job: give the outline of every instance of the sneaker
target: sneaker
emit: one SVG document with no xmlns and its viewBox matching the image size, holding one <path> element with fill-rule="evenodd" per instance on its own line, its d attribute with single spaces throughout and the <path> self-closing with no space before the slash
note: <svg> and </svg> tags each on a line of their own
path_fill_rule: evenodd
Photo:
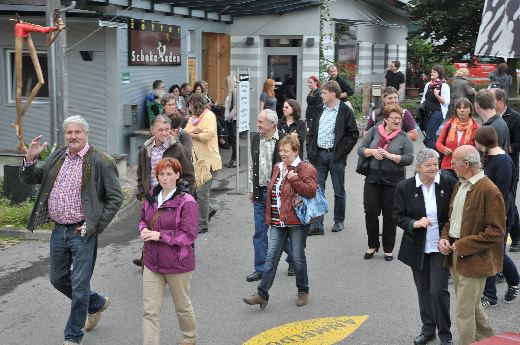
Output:
<svg viewBox="0 0 520 345">
<path fill-rule="evenodd" d="M 502 272 L 498 272 L 495 277 L 496 281 L 496 283 L 501 283 L 505 281 L 506 280 L 504 274 Z"/>
<path fill-rule="evenodd" d="M 496 306 L 498 302 L 496 299 L 491 298 L 487 296 L 482 296 L 481 299 L 481 303 L 483 308 L 486 308 L 492 306 Z"/>
<path fill-rule="evenodd" d="M 237 164 L 236 161 L 232 160 L 230 160 L 225 166 L 228 168 L 236 168 Z"/>
<path fill-rule="evenodd" d="M 504 302 L 508 303 L 512 303 L 517 297 L 519 293 L 519 287 L 517 286 L 508 286 L 508 289 L 504 297 Z"/>
<path fill-rule="evenodd" d="M 311 227 L 308 233 L 308 236 L 323 235 L 324 235 L 324 231 L 323 228 L 316 227 L 314 228 Z"/>
<path fill-rule="evenodd" d="M 520 241 L 515 241 L 511 243 L 509 251 L 512 252 L 520 252 Z"/>
<path fill-rule="evenodd" d="M 97 325 L 101 317 L 102 313 L 103 312 L 109 307 L 110 303 L 110 299 L 106 296 L 105 301 L 105 302 L 99 311 L 96 312 L 88 315 L 87 321 L 85 326 L 85 330 L 88 331 L 92 331 Z"/>
<path fill-rule="evenodd" d="M 297 298 L 295 302 L 298 307 L 306 305 L 308 303 L 308 299 L 309 293 L 303 292 L 298 292 Z"/>
<path fill-rule="evenodd" d="M 83 344 L 81 342 L 79 343 L 74 342 L 70 341 L 67 341 L 67 340 L 63 342 L 63 345 L 79 345 Z"/>
</svg>

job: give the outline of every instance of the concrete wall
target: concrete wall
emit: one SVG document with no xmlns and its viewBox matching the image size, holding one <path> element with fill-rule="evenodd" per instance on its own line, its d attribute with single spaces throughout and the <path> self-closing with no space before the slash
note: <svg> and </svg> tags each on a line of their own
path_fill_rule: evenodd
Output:
<svg viewBox="0 0 520 345">
<path fill-rule="evenodd" d="M 298 73 L 297 99 L 305 107 L 305 99 L 308 88 L 307 80 L 310 75 L 317 75 L 319 67 L 319 33 L 320 29 L 319 16 L 319 8 L 315 7 L 292 13 L 287 13 L 280 16 L 263 16 L 235 18 L 231 28 L 232 41 L 231 56 L 231 70 L 233 74 L 239 67 L 242 74 L 246 73 L 248 66 L 250 70 L 250 85 L 251 89 L 250 100 L 250 116 L 252 130 L 256 130 L 256 120 L 259 109 L 259 98 L 264 82 L 267 77 L 267 55 L 271 54 L 286 53 L 297 55 L 299 63 L 297 67 Z M 269 38 L 291 38 L 302 39 L 302 47 L 286 48 L 264 48 L 264 40 Z M 305 46 L 307 38 L 314 38 L 314 47 Z M 246 46 L 245 42 L 248 37 L 254 37 L 254 45 Z"/>
</svg>

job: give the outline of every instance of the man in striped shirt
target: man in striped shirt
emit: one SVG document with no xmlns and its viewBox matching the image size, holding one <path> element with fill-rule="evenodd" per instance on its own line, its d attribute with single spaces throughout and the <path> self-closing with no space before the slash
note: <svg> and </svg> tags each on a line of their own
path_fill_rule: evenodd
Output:
<svg viewBox="0 0 520 345">
<path fill-rule="evenodd" d="M 24 160 L 21 176 L 23 181 L 30 184 L 41 184 L 27 228 L 31 231 L 39 225 L 51 221 L 55 223 L 50 242 L 50 279 L 53 286 L 71 300 L 71 308 L 69 318 L 64 333 L 64 345 L 81 344 L 83 336 L 82 327 L 89 332 L 95 328 L 103 312 L 109 307 L 110 299 L 90 290 L 90 280 L 94 269 L 97 252 L 98 236 L 111 221 L 121 206 L 123 198 L 115 162 L 109 155 L 92 147 L 88 142 L 88 124 L 79 114 L 66 118 L 63 124 L 65 147 L 56 150 L 42 163 L 36 165 L 36 160 L 48 143 L 40 143 L 42 135 L 36 137 L 31 143 Z"/>
</svg>

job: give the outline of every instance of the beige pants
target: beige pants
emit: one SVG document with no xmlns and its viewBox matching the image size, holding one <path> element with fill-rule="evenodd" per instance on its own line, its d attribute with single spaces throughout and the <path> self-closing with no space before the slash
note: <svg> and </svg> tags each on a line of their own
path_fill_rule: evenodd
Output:
<svg viewBox="0 0 520 345">
<path fill-rule="evenodd" d="M 481 299 L 486 281 L 486 277 L 481 277 L 477 278 L 464 276 L 458 273 L 455 268 L 456 260 L 454 256 L 452 269 L 450 269 L 456 296 L 456 315 L 458 332 L 459 334 L 458 345 L 468 345 L 483 339 L 494 335 L 494 332 L 481 304 Z"/>
<path fill-rule="evenodd" d="M 196 334 L 196 320 L 190 298 L 190 281 L 192 277 L 192 272 L 181 273 L 177 274 L 166 274 L 156 273 L 151 271 L 145 267 L 143 273 L 143 293 L 144 311 L 142 323 L 143 333 L 143 345 L 158 345 L 160 337 L 160 318 L 164 288 L 167 283 L 170 290 L 175 308 L 181 333 L 185 342 L 195 342 Z"/>
</svg>

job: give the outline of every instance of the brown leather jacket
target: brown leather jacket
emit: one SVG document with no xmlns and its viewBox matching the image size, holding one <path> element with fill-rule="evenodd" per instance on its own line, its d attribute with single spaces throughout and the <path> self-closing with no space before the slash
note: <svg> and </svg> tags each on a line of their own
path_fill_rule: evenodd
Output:
<svg viewBox="0 0 520 345">
<path fill-rule="evenodd" d="M 313 165 L 301 161 L 296 167 L 289 167 L 289 170 L 294 169 L 298 175 L 294 176 L 290 179 L 286 178 L 282 183 L 280 196 L 281 194 L 280 220 L 286 225 L 302 225 L 294 210 L 293 205 L 295 194 L 297 193 L 301 196 L 308 198 L 312 198 L 315 196 L 317 188 L 316 178 L 317 172 Z M 277 163 L 273 168 L 271 180 L 267 188 L 266 207 L 266 223 L 271 225 L 271 192 L 277 178 L 280 173 L 280 169 Z"/>
<path fill-rule="evenodd" d="M 468 192 L 465 198 L 460 238 L 455 242 L 457 257 L 456 268 L 458 273 L 470 277 L 485 277 L 494 275 L 502 270 L 504 249 L 504 239 L 506 224 L 506 214 L 502 193 L 488 177 L 484 177 L 475 184 Z M 442 228 L 441 239 L 449 239 L 450 220 Z M 449 213 L 451 219 L 454 198 L 460 185 L 457 184 L 452 194 Z M 445 264 L 448 268 L 452 266 L 452 253 L 446 259 Z"/>
</svg>

